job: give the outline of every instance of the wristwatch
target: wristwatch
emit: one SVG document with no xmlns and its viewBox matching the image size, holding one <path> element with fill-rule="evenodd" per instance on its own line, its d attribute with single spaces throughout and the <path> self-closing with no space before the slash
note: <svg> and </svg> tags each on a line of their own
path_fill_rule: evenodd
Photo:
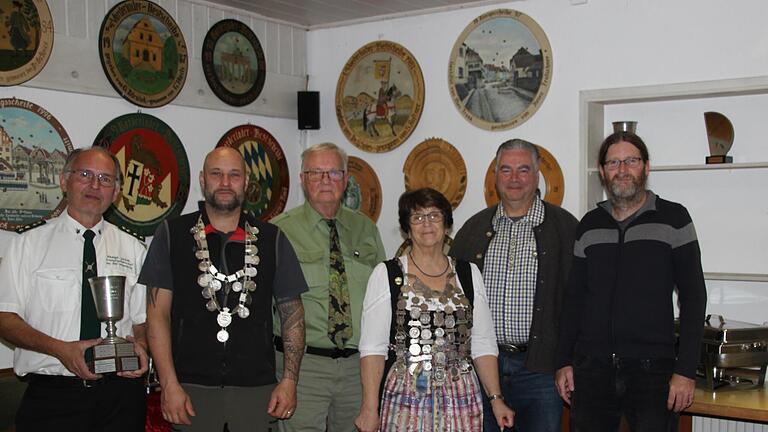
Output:
<svg viewBox="0 0 768 432">
<path fill-rule="evenodd" d="M 504 396 L 501 394 L 491 394 L 493 395 L 488 395 L 489 402 L 491 402 L 498 399 L 503 401 L 504 400 Z"/>
</svg>

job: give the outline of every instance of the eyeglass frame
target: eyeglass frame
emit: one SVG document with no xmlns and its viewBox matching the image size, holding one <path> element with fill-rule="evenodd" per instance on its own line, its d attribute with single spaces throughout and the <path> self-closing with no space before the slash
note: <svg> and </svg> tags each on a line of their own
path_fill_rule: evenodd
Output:
<svg viewBox="0 0 768 432">
<path fill-rule="evenodd" d="M 327 176 L 328 180 L 334 182 L 339 182 L 343 180 L 346 173 L 346 170 L 332 169 L 328 170 L 306 170 L 301 172 L 306 177 L 308 181 L 313 182 L 320 182 Z M 334 175 L 338 175 L 337 179 L 332 178 Z"/>
<path fill-rule="evenodd" d="M 82 184 L 87 184 L 92 183 L 94 178 L 96 178 L 101 186 L 110 188 L 117 186 L 117 178 L 111 174 L 101 173 L 96 173 L 88 169 L 71 169 L 64 171 L 68 176 L 77 172 L 76 181 Z"/>
<path fill-rule="evenodd" d="M 638 156 L 632 156 L 634 157 L 629 157 L 622 160 L 616 159 L 612 159 L 604 161 L 602 165 L 603 165 L 604 169 L 611 171 L 618 170 L 622 164 L 628 168 L 636 168 L 640 166 L 645 162 L 642 157 Z"/>
<path fill-rule="evenodd" d="M 419 225 L 423 224 L 428 221 L 432 223 L 437 223 L 441 222 L 446 218 L 442 211 L 437 210 L 427 213 L 411 213 L 409 216 L 409 222 L 413 225 Z"/>
</svg>

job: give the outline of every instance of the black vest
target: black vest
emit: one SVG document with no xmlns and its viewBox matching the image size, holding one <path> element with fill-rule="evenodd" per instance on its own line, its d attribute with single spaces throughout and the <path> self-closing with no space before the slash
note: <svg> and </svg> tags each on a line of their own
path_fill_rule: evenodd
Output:
<svg viewBox="0 0 768 432">
<path fill-rule="evenodd" d="M 196 244 L 190 230 L 197 222 L 200 212 L 196 212 L 174 219 L 168 223 L 173 285 L 173 295 L 171 315 L 172 345 L 175 369 L 180 382 L 214 386 L 257 386 L 275 383 L 275 359 L 272 338 L 272 287 L 275 275 L 277 227 L 241 213 L 239 227 L 243 227 L 246 220 L 252 227 L 258 227 L 257 243 L 259 262 L 255 279 L 258 288 L 251 294 L 250 314 L 245 320 L 233 314 L 231 324 L 226 328 L 230 336 L 227 342 L 221 344 L 215 336 L 221 328 L 217 323 L 217 313 L 206 310 L 206 300 L 202 295 L 202 288 L 197 282 L 199 261 L 195 256 Z M 244 267 L 244 243 L 228 242 L 225 249 L 227 268 L 220 264 L 221 236 L 212 234 L 207 237 L 211 260 L 222 273 L 231 274 Z M 237 303 L 239 293 L 230 292 L 227 303 L 231 310 Z M 203 224 L 209 224 L 207 217 L 203 213 Z"/>
</svg>

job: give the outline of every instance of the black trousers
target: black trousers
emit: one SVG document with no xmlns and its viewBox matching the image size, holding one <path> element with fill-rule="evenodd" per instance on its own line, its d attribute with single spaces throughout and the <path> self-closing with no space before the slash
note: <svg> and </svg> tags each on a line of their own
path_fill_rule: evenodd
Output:
<svg viewBox="0 0 768 432">
<path fill-rule="evenodd" d="M 137 432 L 144 431 L 146 408 L 145 388 L 142 379 L 130 379 L 109 375 L 101 380 L 92 383 L 90 387 L 85 387 L 82 380 L 72 377 L 36 375 L 30 373 L 27 388 L 23 396 L 16 418 L 16 430 L 20 432 L 33 432 L 50 430 L 63 431 L 82 431 Z"/>
<path fill-rule="evenodd" d="M 588 357 L 577 355 L 573 362 L 574 372 L 574 390 L 571 397 L 571 432 L 614 432 L 618 430 L 621 417 L 625 416 L 632 432 L 677 432 L 678 414 L 667 409 L 667 400 L 669 392 L 669 381 L 673 373 L 675 360 L 671 359 L 639 359 Z"/>
</svg>

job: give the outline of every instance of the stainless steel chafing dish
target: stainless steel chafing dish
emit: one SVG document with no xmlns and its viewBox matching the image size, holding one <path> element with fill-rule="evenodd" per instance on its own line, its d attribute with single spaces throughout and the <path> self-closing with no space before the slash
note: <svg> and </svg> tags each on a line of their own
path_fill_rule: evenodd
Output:
<svg viewBox="0 0 768 432">
<path fill-rule="evenodd" d="M 726 319 L 719 315 L 707 315 L 704 325 L 704 331 L 701 346 L 701 354 L 698 371 L 706 380 L 707 388 L 714 389 L 724 385 L 748 382 L 763 387 L 765 379 L 766 369 L 768 365 L 768 325 L 762 325 Z"/>
</svg>

